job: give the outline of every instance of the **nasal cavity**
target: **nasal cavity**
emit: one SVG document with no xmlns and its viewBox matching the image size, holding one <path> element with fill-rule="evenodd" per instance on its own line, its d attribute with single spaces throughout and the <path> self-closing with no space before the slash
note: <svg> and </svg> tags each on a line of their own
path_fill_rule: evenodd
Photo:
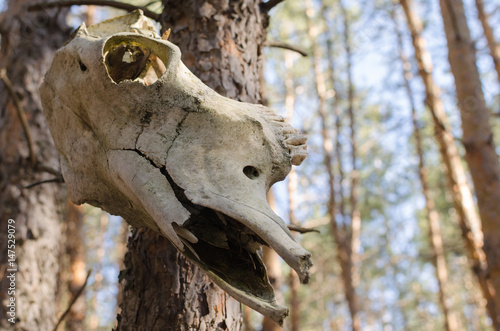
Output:
<svg viewBox="0 0 500 331">
<path fill-rule="evenodd" d="M 147 86 L 152 84 L 158 80 L 166 71 L 165 64 L 147 47 L 136 42 L 130 41 L 128 42 L 123 42 L 117 45 L 112 46 L 108 46 L 108 50 L 105 56 L 105 64 L 109 75 L 115 83 L 119 83 L 125 80 L 136 81 L 140 82 Z"/>
<path fill-rule="evenodd" d="M 258 176 L 259 178 L 259 172 L 255 167 L 251 166 L 247 166 L 243 168 L 243 173 L 250 179 L 256 179 Z"/>
</svg>

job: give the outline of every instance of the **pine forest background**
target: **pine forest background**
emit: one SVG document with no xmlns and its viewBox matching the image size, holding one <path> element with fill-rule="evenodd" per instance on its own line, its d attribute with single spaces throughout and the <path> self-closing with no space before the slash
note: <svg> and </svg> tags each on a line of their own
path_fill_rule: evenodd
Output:
<svg viewBox="0 0 500 331">
<path fill-rule="evenodd" d="M 459 205 L 468 198 L 461 184 L 472 189 L 471 201 L 478 202 L 467 162 L 460 108 L 455 81 L 449 59 L 447 41 L 439 1 L 419 0 L 354 0 L 285 0 L 271 10 L 266 52 L 264 99 L 270 107 L 308 134 L 309 156 L 301 166 L 294 169 L 287 180 L 273 186 L 274 206 L 278 214 L 288 222 L 320 231 L 296 235 L 302 245 L 313 254 L 312 278 L 309 285 L 299 285 L 287 265 L 266 250 L 266 262 L 279 299 L 292 310 L 283 330 L 494 330 L 500 327 L 490 316 L 500 310 L 500 304 L 492 308 L 495 299 L 486 300 L 485 293 L 500 290 L 480 276 L 485 261 L 482 245 L 481 223 L 476 221 L 477 207 L 463 211 Z M 129 229 L 121 219 L 89 206 L 78 207 L 68 203 L 66 258 L 63 274 L 62 307 L 67 307 L 70 297 L 84 282 L 88 271 L 92 270 L 83 294 L 66 320 L 79 319 L 86 330 L 109 330 L 115 325 L 119 292 L 118 279 Z M 470 35 L 470 48 L 474 53 L 491 127 L 497 159 L 500 152 L 500 45 L 500 2 L 493 0 L 463 0 Z M 94 23 L 125 12 L 106 7 L 74 6 L 68 14 L 68 24 L 76 28 L 82 21 Z M 244 309 L 244 330 L 280 330 L 266 324 L 258 313 Z M 445 142 L 455 146 L 456 155 L 451 147 L 451 165 L 445 165 L 443 148 Z M 151 2 L 147 7 L 160 13 L 160 2 Z M 449 177 L 456 169 L 459 179 L 451 186 Z M 494 36 L 489 41 L 484 26 L 485 20 Z M 500 214 L 496 214 L 497 234 L 500 238 Z M 465 169 L 464 181 L 460 181 L 460 169 Z M 133 1 L 134 5 L 146 5 L 147 1 Z M 474 216 L 468 221 L 463 215 L 471 212 Z M 6 4 L 0 1 L 0 11 L 6 9 Z"/>
</svg>

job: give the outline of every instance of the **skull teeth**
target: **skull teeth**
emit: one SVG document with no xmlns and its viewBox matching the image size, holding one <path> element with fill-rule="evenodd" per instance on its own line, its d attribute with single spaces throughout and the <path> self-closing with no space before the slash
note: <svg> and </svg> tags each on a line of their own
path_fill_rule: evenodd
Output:
<svg viewBox="0 0 500 331">
<path fill-rule="evenodd" d="M 217 215 L 224 225 L 227 225 L 227 219 L 226 221 L 225 216 L 224 214 L 217 211 L 215 211 Z"/>
<path fill-rule="evenodd" d="M 191 232 L 185 228 L 184 228 L 180 226 L 175 223 L 173 223 L 173 226 L 174 230 L 177 234 L 178 235 L 189 242 L 194 244 L 198 243 L 198 238 Z"/>
<path fill-rule="evenodd" d="M 300 133 L 299 133 L 289 136 L 285 141 L 285 142 L 287 145 L 298 146 L 303 145 L 305 144 L 307 140 L 307 136 L 304 135 Z"/>
<path fill-rule="evenodd" d="M 195 257 L 198 261 L 202 261 L 200 257 L 196 252 L 193 247 L 192 247 L 187 243 L 184 242 L 185 245 L 183 246 L 187 247 L 187 248 Z"/>
</svg>

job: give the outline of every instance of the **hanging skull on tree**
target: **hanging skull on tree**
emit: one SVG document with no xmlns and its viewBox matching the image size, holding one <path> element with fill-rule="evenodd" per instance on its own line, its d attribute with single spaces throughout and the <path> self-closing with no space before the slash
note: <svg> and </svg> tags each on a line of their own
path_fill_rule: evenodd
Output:
<svg viewBox="0 0 500 331">
<path fill-rule="evenodd" d="M 60 156 L 62 171 L 71 199 L 76 203 L 88 203 L 121 216 L 132 225 L 151 228 L 166 237 L 190 260 L 206 272 L 219 286 L 241 302 L 281 323 L 289 310 L 277 303 L 261 258 L 261 245 L 270 245 L 298 274 L 302 282 L 308 282 L 308 270 L 311 266 L 310 255 L 294 240 L 285 224 L 270 208 L 265 195 L 273 183 L 284 179 L 293 165 L 299 165 L 306 156 L 306 137 L 284 122 L 283 118 L 263 106 L 239 102 L 221 96 L 205 85 L 188 70 L 181 61 L 181 54 L 177 46 L 160 38 L 151 22 L 138 11 L 89 27 L 81 26 L 67 44 L 58 51 L 41 87 L 42 101 L 51 132 Z"/>
</svg>

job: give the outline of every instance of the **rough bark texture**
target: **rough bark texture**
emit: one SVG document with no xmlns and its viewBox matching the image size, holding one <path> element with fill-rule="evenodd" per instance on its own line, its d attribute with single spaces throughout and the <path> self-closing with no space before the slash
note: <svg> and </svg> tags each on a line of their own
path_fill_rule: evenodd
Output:
<svg viewBox="0 0 500 331">
<path fill-rule="evenodd" d="M 255 0 L 224 1 L 210 0 L 172 0 L 164 1 L 165 9 L 162 15 L 162 25 L 164 29 L 172 28 L 172 32 L 169 39 L 180 48 L 183 54 L 182 60 L 187 67 L 209 86 L 222 95 L 231 98 L 246 102 L 261 103 L 260 78 L 262 73 L 263 59 L 262 53 L 268 22 L 268 16 L 260 11 L 259 5 L 261 1 Z"/>
<path fill-rule="evenodd" d="M 127 244 L 130 232 L 129 229 L 129 225 L 123 220 L 121 227 L 116 249 L 117 253 L 116 255 L 120 257 L 125 255 L 127 251 Z M 118 285 L 116 313 L 117 315 L 121 313 L 121 305 L 123 301 L 123 285 L 125 284 L 119 282 Z M 119 262 L 119 270 L 125 270 L 124 260 L 120 258 Z"/>
<path fill-rule="evenodd" d="M 441 232 L 440 219 L 439 215 L 435 207 L 435 203 L 432 197 L 428 181 L 427 170 L 425 166 L 421 133 L 419 127 L 414 98 L 410 83 L 411 77 L 411 64 L 406 55 L 404 54 L 402 36 L 398 26 L 397 20 L 393 17 L 396 27 L 399 53 L 403 69 L 404 84 L 411 110 L 411 115 L 413 126 L 413 133 L 418 160 L 418 168 L 422 191 L 426 204 L 426 215 L 428 220 L 429 232 L 429 239 L 431 246 L 433 256 L 432 260 L 435 270 L 439 288 L 438 292 L 439 302 L 445 318 L 445 330 L 452 331 L 458 329 L 457 317 L 451 308 L 451 300 L 448 289 L 448 271 Z"/>
<path fill-rule="evenodd" d="M 497 311 L 492 317 L 495 321 L 496 328 L 500 330 L 500 315 L 499 310 L 500 302 L 500 205 L 497 201 L 500 196 L 500 161 L 496 152 L 490 122 L 490 112 L 485 102 L 478 70 L 476 64 L 475 49 L 470 34 L 461 0 L 441 0 L 440 4 L 448 46 L 448 56 L 452 73 L 455 79 L 457 98 L 462 120 L 463 142 L 466 152 L 465 158 L 470 170 L 474 184 L 484 235 L 484 249 L 488 263 L 489 274 L 494 289 L 496 289 L 495 300 Z"/>
<path fill-rule="evenodd" d="M 489 278 L 486 257 L 483 247 L 483 234 L 479 217 L 476 211 L 475 203 L 467 181 L 466 173 L 452 135 L 448 127 L 448 118 L 445 112 L 440 96 L 440 91 L 433 79 L 433 67 L 430 55 L 426 49 L 425 40 L 421 37 L 422 29 L 422 22 L 412 9 L 412 0 L 401 0 L 400 2 L 404 10 L 412 37 L 415 54 L 419 69 L 419 73 L 425 86 L 426 98 L 425 102 L 432 116 L 434 124 L 434 134 L 439 146 L 441 157 L 446 168 L 446 175 L 455 206 L 472 270 L 476 274 L 482 291 L 487 303 L 487 309 L 491 317 L 495 316 L 497 310 L 494 298 L 495 290 Z"/>
<path fill-rule="evenodd" d="M 118 318 L 118 330 L 238 330 L 240 326 L 240 304 L 232 304 L 225 293 L 217 288 L 202 271 L 186 261 L 170 243 L 166 238 L 159 236 L 150 230 L 134 228 L 128 244 L 129 251 L 126 256 L 125 263 L 126 268 L 119 277 L 126 282 L 123 292 L 123 302 L 121 306 L 122 311 Z"/>
<path fill-rule="evenodd" d="M 118 330 L 239 330 L 242 324 L 240 304 L 217 287 L 198 269 L 181 256 L 168 240 L 149 230 L 134 229 L 128 245 L 129 250 L 125 259 L 126 268 L 122 273 L 121 277 L 125 282 L 123 293 L 122 311 L 118 318 Z M 262 44 L 266 36 L 267 15 L 260 13 L 259 2 L 255 0 L 237 1 L 206 1 L 192 0 L 182 1 L 164 1 L 164 11 L 161 17 L 163 29 L 172 28 L 170 40 L 179 46 L 183 54 L 182 60 L 190 70 L 209 86 L 221 94 L 238 100 L 256 103 L 260 102 L 260 77 L 262 70 Z"/>
<path fill-rule="evenodd" d="M 0 82 L 0 229 L 2 246 L 0 252 L 0 328 L 5 330 L 9 325 L 16 330 L 51 330 L 56 323 L 58 310 L 58 298 L 59 260 L 64 240 L 60 223 L 62 206 L 66 202 L 63 185 L 51 183 L 39 185 L 29 189 L 22 188 L 32 183 L 56 177 L 43 169 L 58 169 L 58 157 L 48 130 L 40 102 L 38 88 L 57 48 L 61 46 L 69 34 L 64 20 L 66 12 L 49 11 L 34 13 L 26 13 L 22 6 L 36 2 L 30 0 L 9 2 L 7 11 L 0 15 L 0 31 L 2 35 L 2 44 L 0 58 L 0 68 L 5 68 L 7 77 L 12 83 L 13 92 L 7 88 L 5 75 Z M 16 274 L 16 324 L 12 325 L 8 322 L 6 313 L 8 279 L 4 277 L 7 265 L 6 241 L 7 223 L 8 218 L 15 220 L 16 258 L 18 270 Z M 26 116 L 30 134 L 33 142 L 31 157 L 29 145 L 12 94 L 17 96 Z"/>
<path fill-rule="evenodd" d="M 478 17 L 481 22 L 483 28 L 484 34 L 486 38 L 489 50 L 493 60 L 495 69 L 497 73 L 497 78 L 500 83 L 500 44 L 497 43 L 493 30 L 489 22 L 489 17 L 484 8 L 483 0 L 477 0 L 475 1 L 478 13 Z"/>
</svg>

